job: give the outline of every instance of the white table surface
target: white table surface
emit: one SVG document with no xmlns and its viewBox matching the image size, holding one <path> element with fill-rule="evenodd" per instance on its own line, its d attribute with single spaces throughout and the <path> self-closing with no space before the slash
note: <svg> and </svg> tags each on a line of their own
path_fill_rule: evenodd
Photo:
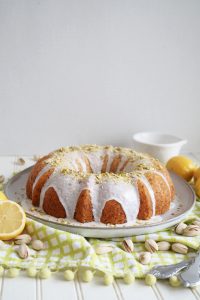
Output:
<svg viewBox="0 0 200 300">
<path fill-rule="evenodd" d="M 75 299 L 80 300 L 84 299 L 87 300 L 98 300 L 102 299 L 117 300 L 134 300 L 132 299 L 141 300 L 145 299 L 152 300 L 169 300 L 174 299 L 189 300 L 200 299 L 200 286 L 192 289 L 183 287 L 173 288 L 169 286 L 168 282 L 162 281 L 158 281 L 154 287 L 146 286 L 143 280 L 137 280 L 133 285 L 127 285 L 121 280 L 115 280 L 112 286 L 104 286 L 102 282 L 102 278 L 95 276 L 92 282 L 83 284 L 77 275 L 73 282 L 68 282 L 64 280 L 61 273 L 53 274 L 51 278 L 46 280 L 28 278 L 22 270 L 19 277 L 13 279 L 7 278 L 5 273 L 0 280 L 0 300 L 48 300 L 65 300 L 69 299 L 71 300 Z M 22 155 L 26 162 L 25 165 L 21 166 L 16 163 L 19 156 L 0 156 L 0 173 L 7 177 L 11 175 L 13 172 L 17 172 L 32 165 L 34 163 L 31 157 L 29 157 Z M 200 161 L 200 153 L 187 153 L 193 160 Z"/>
</svg>

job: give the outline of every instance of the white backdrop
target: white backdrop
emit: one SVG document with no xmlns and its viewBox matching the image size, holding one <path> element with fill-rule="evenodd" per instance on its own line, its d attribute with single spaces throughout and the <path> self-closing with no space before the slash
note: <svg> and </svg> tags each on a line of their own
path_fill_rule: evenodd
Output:
<svg viewBox="0 0 200 300">
<path fill-rule="evenodd" d="M 134 132 L 146 130 L 157 130 L 181 136 L 190 140 L 186 150 L 198 151 L 200 147 L 200 122 L 199 118 L 200 100 L 200 0 L 52 0 L 0 0 L 0 144 L 0 154 L 23 154 L 44 153 L 63 145 L 89 143 L 124 145 L 130 146 L 132 142 L 131 137 Z"/>
</svg>

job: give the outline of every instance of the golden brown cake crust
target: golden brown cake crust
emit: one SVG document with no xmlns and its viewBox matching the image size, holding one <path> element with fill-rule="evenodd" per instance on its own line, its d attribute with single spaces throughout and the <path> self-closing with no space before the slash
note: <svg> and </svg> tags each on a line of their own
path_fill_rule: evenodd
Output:
<svg viewBox="0 0 200 300">
<path fill-rule="evenodd" d="M 170 187 L 171 193 L 171 200 L 173 200 L 175 196 L 175 190 L 174 185 L 172 181 L 168 171 L 164 166 L 162 163 L 157 160 L 156 159 L 155 164 L 158 169 L 165 177 Z"/>
<path fill-rule="evenodd" d="M 120 169 L 120 172 L 123 172 L 124 170 L 124 169 L 128 163 L 129 161 L 129 159 L 127 159 L 124 163 Z"/>
<path fill-rule="evenodd" d="M 108 154 L 106 154 L 103 159 L 102 168 L 101 169 L 101 173 L 105 173 L 106 171 L 108 160 Z"/>
<path fill-rule="evenodd" d="M 33 185 L 37 176 L 42 169 L 44 168 L 45 164 L 45 160 L 49 158 L 50 157 L 50 153 L 49 155 L 47 155 L 38 160 L 38 161 L 32 169 L 30 174 L 28 178 L 28 180 L 26 186 L 26 191 L 27 197 L 31 199 L 32 197 L 32 191 Z"/>
<path fill-rule="evenodd" d="M 155 214 L 158 215 L 165 213 L 168 209 L 169 210 L 171 199 L 170 191 L 166 183 L 161 176 L 155 173 L 149 172 L 148 171 L 145 175 L 151 185 L 152 188 L 154 192 L 154 195 L 156 203 L 155 210 Z"/>
<path fill-rule="evenodd" d="M 118 166 L 121 160 L 121 155 L 117 155 L 113 160 L 110 168 L 110 172 L 112 173 L 116 173 Z"/>
<path fill-rule="evenodd" d="M 140 205 L 139 212 L 137 218 L 141 220 L 147 220 L 151 218 L 153 214 L 153 211 L 151 197 L 148 191 L 148 190 L 141 180 L 138 180 L 137 182 L 138 190 L 140 198 Z"/>
<path fill-rule="evenodd" d="M 115 200 L 108 200 L 105 205 L 102 212 L 101 218 L 101 222 L 105 224 L 113 224 L 113 225 L 117 224 L 121 224 L 126 223 L 126 215 L 120 203 Z"/>
<path fill-rule="evenodd" d="M 94 221 L 94 219 L 92 211 L 92 204 L 91 199 L 90 192 L 88 189 L 84 189 L 80 194 L 77 202 L 75 211 L 74 215 L 74 219 L 82 223 Z"/>
<path fill-rule="evenodd" d="M 59 199 L 59 198 L 56 192 L 53 187 L 50 187 L 46 192 L 44 198 L 43 206 L 43 210 L 49 215 L 54 216 L 58 218 L 63 218 L 67 217 L 66 214 L 65 210 Z"/>
<path fill-rule="evenodd" d="M 32 204 L 35 206 L 39 206 L 40 196 L 40 195 L 42 188 L 51 175 L 54 171 L 54 168 L 51 168 L 42 175 L 41 176 L 38 180 L 33 190 L 32 197 Z"/>
<path fill-rule="evenodd" d="M 85 156 L 84 155 L 84 159 L 86 166 L 86 168 L 88 173 L 92 173 L 92 170 L 89 159 Z"/>
<path fill-rule="evenodd" d="M 171 195 L 171 200 L 173 200 L 175 196 L 175 189 L 171 178 L 169 174 L 168 170 L 163 168 L 161 172 L 162 172 L 162 173 L 165 177 L 167 180 L 170 187 Z"/>
</svg>

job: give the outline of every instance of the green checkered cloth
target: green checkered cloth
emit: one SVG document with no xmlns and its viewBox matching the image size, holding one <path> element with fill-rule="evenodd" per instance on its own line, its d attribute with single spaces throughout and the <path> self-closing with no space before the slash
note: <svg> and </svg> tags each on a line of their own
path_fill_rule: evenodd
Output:
<svg viewBox="0 0 200 300">
<path fill-rule="evenodd" d="M 159 264 L 164 265 L 176 263 L 194 256 L 200 245 L 200 237 L 187 237 L 175 234 L 173 228 L 157 233 L 137 236 L 133 236 L 132 240 L 134 244 L 134 253 L 129 253 L 125 252 L 122 247 L 122 243 L 123 239 L 112 240 L 106 240 L 102 242 L 113 245 L 113 251 L 103 255 L 97 255 L 94 247 L 103 241 L 95 238 L 87 239 L 81 236 L 67 232 L 60 231 L 29 219 L 28 218 L 26 226 L 26 232 L 32 236 L 32 239 L 39 239 L 43 241 L 45 245 L 45 250 L 37 251 L 31 249 L 28 259 L 20 259 L 16 251 L 18 246 L 8 242 L 0 251 L 0 263 L 3 267 L 8 268 L 15 267 L 23 269 L 33 266 L 39 269 L 45 267 L 49 267 L 52 271 L 57 270 L 61 271 L 70 268 L 74 270 L 84 268 L 111 274 L 116 277 L 123 277 L 129 269 L 131 270 L 137 278 L 143 278 L 148 271 L 155 265 Z M 151 263 L 147 265 L 143 265 L 138 261 L 138 257 L 141 252 L 145 251 L 144 245 L 144 241 L 150 238 L 159 241 L 167 241 L 171 243 L 179 242 L 189 247 L 189 251 L 187 255 L 178 254 L 171 251 L 158 251 L 152 254 L 152 258 Z M 189 223 L 195 219 L 200 218 L 200 202 L 197 201 L 192 213 L 185 221 Z"/>
</svg>

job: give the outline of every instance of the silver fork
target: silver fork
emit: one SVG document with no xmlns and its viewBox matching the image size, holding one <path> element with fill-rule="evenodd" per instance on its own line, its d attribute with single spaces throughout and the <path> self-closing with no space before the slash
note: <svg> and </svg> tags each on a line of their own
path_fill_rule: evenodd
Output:
<svg viewBox="0 0 200 300">
<path fill-rule="evenodd" d="M 177 275 L 180 280 L 185 287 L 192 287 L 196 286 L 200 284 L 200 250 L 195 257 L 191 258 L 188 260 L 180 262 L 180 263 L 163 266 L 158 265 L 158 266 L 153 267 L 149 273 L 154 275 L 155 276 L 160 279 L 166 279 L 174 275 Z"/>
</svg>

